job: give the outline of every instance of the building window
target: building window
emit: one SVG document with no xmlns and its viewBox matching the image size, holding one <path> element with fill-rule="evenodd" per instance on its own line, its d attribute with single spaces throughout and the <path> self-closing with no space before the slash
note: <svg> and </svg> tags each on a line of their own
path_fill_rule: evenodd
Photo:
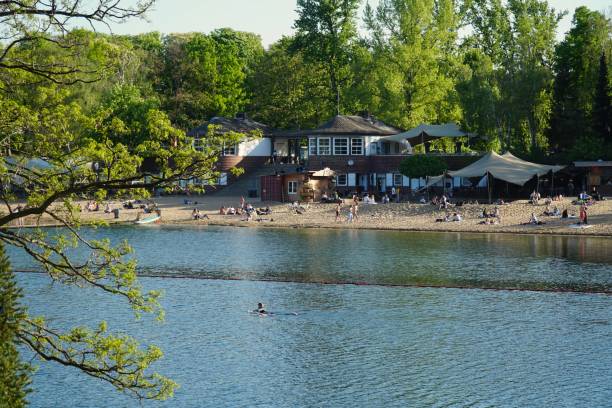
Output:
<svg viewBox="0 0 612 408">
<path fill-rule="evenodd" d="M 397 174 L 397 173 L 393 175 L 393 185 L 396 186 L 402 186 L 403 182 L 403 175 L 401 174 Z"/>
<path fill-rule="evenodd" d="M 296 181 L 289 181 L 288 184 L 288 194 L 297 194 L 297 190 L 298 182 Z"/>
<path fill-rule="evenodd" d="M 334 155 L 348 155 L 348 148 L 349 150 L 348 143 L 349 139 L 347 138 L 334 138 Z"/>
<path fill-rule="evenodd" d="M 309 155 L 317 155 L 317 139 L 315 138 L 309 138 Z"/>
<path fill-rule="evenodd" d="M 336 178 L 336 185 L 339 186 L 347 186 L 347 175 L 345 174 L 338 174 Z"/>
<path fill-rule="evenodd" d="M 331 153 L 331 142 L 330 138 L 318 138 L 318 155 L 330 155 Z"/>
<path fill-rule="evenodd" d="M 228 146 L 224 146 L 223 152 L 223 156 L 231 156 L 236 155 L 237 149 L 237 145 L 232 145 Z"/>
<path fill-rule="evenodd" d="M 351 155 L 363 155 L 363 139 L 361 138 L 355 138 L 351 139 Z"/>
</svg>

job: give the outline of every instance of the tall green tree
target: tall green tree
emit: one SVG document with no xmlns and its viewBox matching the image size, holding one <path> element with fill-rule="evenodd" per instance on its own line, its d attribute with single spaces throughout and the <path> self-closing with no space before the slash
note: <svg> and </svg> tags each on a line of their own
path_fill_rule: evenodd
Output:
<svg viewBox="0 0 612 408">
<path fill-rule="evenodd" d="M 600 137 L 609 147 L 612 147 L 612 104 L 610 80 L 608 73 L 608 64 L 605 53 L 601 53 L 599 68 L 599 74 L 593 106 L 593 130 L 596 136 Z"/>
<path fill-rule="evenodd" d="M 369 32 L 369 39 L 373 53 L 373 66 L 369 75 L 370 80 L 374 82 L 375 96 L 373 110 L 380 117 L 399 126 L 407 128 L 423 123 L 441 123 L 459 120 L 461 115 L 455 88 L 455 84 L 459 63 L 456 44 L 458 23 L 454 0 L 382 0 L 375 9 L 368 5 L 366 9 L 365 21 Z"/>
<path fill-rule="evenodd" d="M 19 342 L 18 336 L 20 323 L 25 317 L 25 310 L 19 303 L 22 297 L 22 292 L 17 286 L 2 244 L 0 242 L 0 408 L 21 408 L 26 406 L 26 397 L 29 390 L 31 366 L 23 362 L 17 349 Z"/>
<path fill-rule="evenodd" d="M 307 62 L 300 51 L 289 51 L 294 39 L 286 37 L 270 46 L 253 70 L 247 81 L 247 89 L 251 97 L 249 108 L 250 114 L 253 118 L 276 128 L 289 129 L 300 129 L 316 126 L 334 114 L 334 106 L 330 103 L 328 85 L 325 79 L 325 68 L 321 63 Z"/>
<path fill-rule="evenodd" d="M 294 50 L 301 50 L 308 61 L 322 64 L 326 67 L 326 71 L 329 82 L 332 100 L 336 108 L 336 113 L 340 114 L 342 110 L 342 98 L 343 88 L 349 85 L 350 75 L 349 67 L 351 52 L 351 45 L 356 39 L 356 16 L 361 0 L 297 0 L 297 7 L 298 17 L 294 24 L 296 31 L 293 47 Z"/>
<path fill-rule="evenodd" d="M 608 56 L 611 49 L 612 24 L 604 15 L 596 11 L 592 11 L 585 7 L 580 7 L 575 10 L 572 22 L 572 27 L 561 43 L 557 46 L 554 65 L 555 69 L 554 99 L 550 130 L 550 139 L 556 150 L 563 153 L 569 153 L 576 145 L 577 139 L 581 145 L 597 145 L 603 141 L 587 140 L 597 137 L 592 126 L 592 120 L 600 72 L 600 57 L 605 51 Z M 589 155 L 596 155 L 598 151 L 592 151 Z"/>
<path fill-rule="evenodd" d="M 546 149 L 548 144 L 546 133 L 549 124 L 552 102 L 552 84 L 553 74 L 551 68 L 553 62 L 556 28 L 564 13 L 558 13 L 543 0 L 510 0 L 506 2 L 499 0 L 471 0 L 465 3 L 465 22 L 471 26 L 473 30 L 466 40 L 466 45 L 477 48 L 490 58 L 495 68 L 495 85 L 499 92 L 499 101 L 495 110 L 497 129 L 496 135 L 504 148 L 529 153 L 534 153 Z"/>
<path fill-rule="evenodd" d="M 214 167 L 224 142 L 223 136 L 213 136 L 200 151 L 195 151 L 190 140 L 138 89 L 140 79 L 130 63 L 115 64 L 113 57 L 132 50 L 125 40 L 67 28 L 79 23 L 104 23 L 141 15 L 153 1 L 141 1 L 135 9 L 123 0 L 88 2 L 68 0 L 60 2 L 0 2 L 0 30 L 5 41 L 0 46 L 0 145 L 0 244 L 21 248 L 53 282 L 69 285 L 89 286 L 122 299 L 137 314 L 154 313 L 159 319 L 163 318 L 158 291 L 145 291 L 138 282 L 135 263 L 124 257 L 132 251 L 126 243 L 113 248 L 108 241 L 86 240 L 79 230 L 83 225 L 77 200 L 93 197 L 102 199 L 112 191 L 146 197 L 152 189 L 168 187 L 179 181 L 194 178 L 213 180 L 218 177 Z M 28 382 L 26 366 L 15 351 L 16 347 L 28 350 L 43 361 L 77 369 L 86 375 L 105 381 L 120 391 L 140 399 L 164 399 L 171 396 L 177 384 L 152 370 L 152 365 L 164 355 L 155 345 L 142 346 L 126 333 L 114 334 L 105 322 L 60 331 L 43 316 L 31 316 L 18 305 L 19 292 L 7 267 L 4 256 L 0 253 L 0 403 L 13 407 L 22 405 Z M 64 226 L 65 235 L 49 236 L 49 230 L 34 228 L 25 230 L 10 228 L 24 219 L 38 225 L 43 217 Z M 90 253 L 86 262 L 77 262 L 67 254 L 77 245 Z M 110 96 L 104 95 L 108 89 L 97 86 L 111 78 L 125 78 Z M 98 94 L 87 104 L 82 103 L 87 89 Z M 17 192 L 25 198 L 20 210 L 16 211 Z M 154 160 L 154 166 L 142 166 L 145 159 Z M 32 166 L 32 158 L 45 165 Z"/>
</svg>

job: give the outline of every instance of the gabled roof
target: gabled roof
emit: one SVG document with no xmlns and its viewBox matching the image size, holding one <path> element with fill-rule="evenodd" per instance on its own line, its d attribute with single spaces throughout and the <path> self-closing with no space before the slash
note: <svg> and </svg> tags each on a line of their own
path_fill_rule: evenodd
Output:
<svg viewBox="0 0 612 408">
<path fill-rule="evenodd" d="M 396 134 L 402 130 L 396 128 L 372 117 L 366 117 L 354 115 L 337 115 L 317 128 L 291 132 L 276 132 L 278 136 L 292 137 L 305 136 L 328 135 L 341 135 L 384 136 Z"/>
<path fill-rule="evenodd" d="M 268 126 L 245 117 L 225 118 L 227 117 L 213 117 L 207 122 L 189 131 L 187 135 L 191 137 L 198 137 L 207 135 L 209 125 L 214 125 L 219 126 L 218 132 L 222 134 L 228 132 L 247 133 L 258 130 L 263 132 L 264 135 L 268 135 L 271 130 Z"/>
<path fill-rule="evenodd" d="M 457 124 L 453 123 L 449 123 L 441 125 L 432 125 L 422 124 L 405 132 L 401 133 L 385 138 L 385 140 L 399 142 L 407 140 L 413 145 L 425 142 L 442 137 L 449 137 L 454 138 L 459 137 L 470 136 L 468 133 L 462 132 Z"/>
</svg>

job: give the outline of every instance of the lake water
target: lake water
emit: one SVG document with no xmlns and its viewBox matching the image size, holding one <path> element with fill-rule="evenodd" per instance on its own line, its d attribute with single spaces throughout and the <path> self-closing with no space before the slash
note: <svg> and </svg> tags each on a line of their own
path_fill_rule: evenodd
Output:
<svg viewBox="0 0 612 408">
<path fill-rule="evenodd" d="M 417 407 L 606 407 L 612 400 L 612 251 L 612 239 L 585 237 L 552 237 L 469 234 L 438 234 L 361 231 L 249 229 L 245 228 L 162 228 L 104 228 L 89 235 L 129 240 L 136 249 L 146 288 L 163 288 L 166 323 L 158 324 L 147 318 L 136 322 L 125 305 L 91 288 L 79 289 L 50 284 L 43 274 L 19 274 L 31 312 L 50 315 L 55 326 L 92 325 L 105 318 L 114 330 L 127 330 L 146 343 L 161 345 L 166 357 L 154 368 L 182 384 L 174 399 L 166 402 L 144 402 L 145 407 L 326 407 L 330 406 Z M 43 364 L 34 379 L 33 407 L 136 407 L 140 404 L 113 391 L 109 386 L 55 365 Z M 246 313 L 262 300 L 273 311 L 299 313 L 263 318 Z M 34 269 L 26 258 L 12 250 L 11 257 L 16 269 Z M 528 288 L 542 291 L 483 290 L 478 288 Z"/>
</svg>

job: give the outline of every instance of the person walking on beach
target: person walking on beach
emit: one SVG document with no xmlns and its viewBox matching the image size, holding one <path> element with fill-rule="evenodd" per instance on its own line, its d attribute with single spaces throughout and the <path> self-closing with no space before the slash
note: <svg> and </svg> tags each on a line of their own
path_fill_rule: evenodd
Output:
<svg viewBox="0 0 612 408">
<path fill-rule="evenodd" d="M 351 206 L 349 210 L 347 222 L 350 223 L 352 223 L 354 219 L 354 205 L 351 205 Z"/>
<path fill-rule="evenodd" d="M 335 222 L 338 222 L 340 218 L 341 206 L 341 204 L 339 203 L 337 203 L 335 211 Z"/>
<path fill-rule="evenodd" d="M 587 207 L 584 203 L 580 208 L 580 216 L 579 214 L 581 224 L 585 224 L 584 225 L 588 224 L 587 211 Z"/>
</svg>

